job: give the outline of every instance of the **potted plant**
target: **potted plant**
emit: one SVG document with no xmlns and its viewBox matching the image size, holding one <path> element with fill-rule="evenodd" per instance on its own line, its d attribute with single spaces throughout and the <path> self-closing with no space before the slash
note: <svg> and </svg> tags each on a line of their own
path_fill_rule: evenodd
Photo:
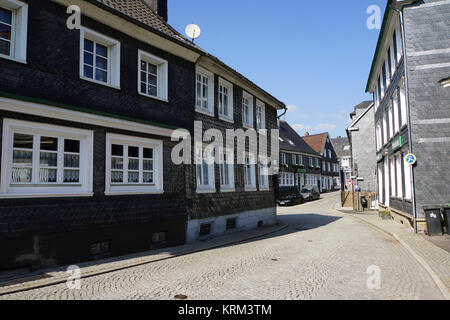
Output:
<svg viewBox="0 0 450 320">
<path fill-rule="evenodd" d="M 379 212 L 379 215 L 382 220 L 391 220 L 391 217 L 390 212 L 386 211 L 381 211 L 383 212 Z"/>
</svg>

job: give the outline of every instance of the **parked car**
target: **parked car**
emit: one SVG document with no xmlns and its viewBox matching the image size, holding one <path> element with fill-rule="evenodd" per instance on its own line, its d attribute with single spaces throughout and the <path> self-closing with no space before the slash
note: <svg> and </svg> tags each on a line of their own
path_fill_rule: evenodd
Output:
<svg viewBox="0 0 450 320">
<path fill-rule="evenodd" d="M 320 192 L 318 187 L 314 186 L 305 186 L 301 191 L 301 195 L 302 195 L 305 201 L 311 201 L 320 199 Z"/>
<path fill-rule="evenodd" d="M 290 193 L 280 197 L 281 198 L 277 199 L 277 204 L 280 206 L 290 206 L 304 203 L 305 201 L 301 193 Z"/>
</svg>

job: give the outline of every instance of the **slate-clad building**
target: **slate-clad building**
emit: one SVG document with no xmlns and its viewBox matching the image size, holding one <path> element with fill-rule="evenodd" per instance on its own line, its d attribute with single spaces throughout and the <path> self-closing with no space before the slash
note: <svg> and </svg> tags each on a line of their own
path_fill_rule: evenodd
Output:
<svg viewBox="0 0 450 320">
<path fill-rule="evenodd" d="M 215 222 L 217 216 L 234 215 L 238 220 L 228 224 L 231 230 L 256 227 L 260 221 L 269 224 L 275 222 L 271 182 L 264 185 L 255 183 L 255 188 L 244 192 L 244 168 L 236 165 L 234 190 L 220 188 L 219 167 L 213 168 L 209 180 L 217 187 L 206 194 L 201 190 L 199 174 L 192 165 L 174 165 L 171 156 L 173 147 L 179 142 L 170 140 L 173 130 L 181 128 L 194 135 L 194 121 L 206 116 L 204 120 L 211 127 L 242 127 L 243 102 L 252 101 L 245 109 L 252 112 L 253 128 L 261 124 L 257 106 L 264 107 L 264 125 L 267 129 L 276 128 L 276 110 L 285 108 L 284 104 L 220 61 L 190 42 L 167 24 L 167 1 L 133 0 L 48 0 L 34 1 L 2 0 L 0 4 L 0 137 L 1 145 L 0 194 L 0 269 L 49 267 L 185 243 L 208 231 L 198 225 L 192 228 L 192 220 L 207 218 Z M 67 6 L 75 4 L 81 8 L 81 29 L 68 29 L 67 24 Z M 234 120 L 219 118 L 224 94 L 221 80 L 233 91 L 227 91 L 229 114 L 234 114 Z M 253 220 L 239 215 L 254 209 Z M 197 110 L 195 106 L 211 108 L 211 113 Z M 254 165 L 249 170 L 256 179 L 258 174 Z"/>
<path fill-rule="evenodd" d="M 320 191 L 322 192 L 333 191 L 337 190 L 340 183 L 340 171 L 339 160 L 328 133 L 324 133 L 313 135 L 307 133 L 302 139 L 316 152 L 321 156 L 321 170 Z"/>
<path fill-rule="evenodd" d="M 346 183 L 347 180 L 351 178 L 351 159 L 350 144 L 348 138 L 338 136 L 337 138 L 332 138 L 331 141 L 336 152 L 339 162 L 341 174 L 340 179 L 340 183 L 339 187 L 342 187 L 347 190 L 351 189 Z"/>
<path fill-rule="evenodd" d="M 378 186 L 380 206 L 382 210 L 389 210 L 394 219 L 415 228 L 419 232 L 426 232 L 425 206 L 439 206 L 450 201 L 450 174 L 448 168 L 448 150 L 450 150 L 450 106 L 450 91 L 447 85 L 450 72 L 450 24 L 450 3 L 446 1 L 433 0 L 417 1 L 402 1 L 388 0 L 383 22 L 367 85 L 366 91 L 374 94 L 377 161 L 378 165 Z M 417 157 L 417 163 L 412 166 L 405 163 L 404 158 L 408 153 L 414 153 Z"/>
<path fill-rule="evenodd" d="M 280 194 L 300 190 L 307 185 L 320 187 L 321 171 L 321 160 L 320 155 L 311 148 L 297 133 L 287 122 L 280 120 L 279 142 L 280 148 L 280 172 L 278 176 L 279 188 Z"/>
<path fill-rule="evenodd" d="M 365 209 L 377 209 L 377 199 L 376 194 L 377 182 L 375 140 L 375 135 L 374 106 L 372 101 L 365 101 L 355 106 L 350 116 L 352 122 L 347 129 L 347 133 L 351 152 L 351 177 L 353 177 L 353 183 L 351 188 L 352 194 L 353 209 L 362 211 L 363 207 L 361 204 L 361 197 L 365 197 L 369 203 Z M 355 193 L 357 186 L 360 191 Z"/>
</svg>

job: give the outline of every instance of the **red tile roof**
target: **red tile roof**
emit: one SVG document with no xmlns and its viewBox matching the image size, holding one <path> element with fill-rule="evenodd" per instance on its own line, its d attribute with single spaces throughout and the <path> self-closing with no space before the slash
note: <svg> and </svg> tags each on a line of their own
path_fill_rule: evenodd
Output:
<svg viewBox="0 0 450 320">
<path fill-rule="evenodd" d="M 327 136 L 328 138 L 328 133 L 324 133 L 320 134 L 307 136 L 302 137 L 303 140 L 314 150 L 321 155 L 323 147 L 325 144 Z"/>
</svg>

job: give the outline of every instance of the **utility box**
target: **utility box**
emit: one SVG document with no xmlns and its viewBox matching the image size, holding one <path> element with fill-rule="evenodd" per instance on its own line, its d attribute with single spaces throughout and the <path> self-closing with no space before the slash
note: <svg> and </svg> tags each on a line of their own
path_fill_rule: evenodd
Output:
<svg viewBox="0 0 450 320">
<path fill-rule="evenodd" d="M 428 234 L 430 236 L 442 236 L 443 234 L 443 228 L 441 212 L 441 207 L 437 206 L 424 206 L 423 208 L 425 212 L 427 222 Z"/>
<path fill-rule="evenodd" d="M 442 210 L 445 222 L 446 230 L 447 230 L 447 234 L 450 235 L 450 202 L 449 204 L 445 204 L 442 206 Z"/>
</svg>

